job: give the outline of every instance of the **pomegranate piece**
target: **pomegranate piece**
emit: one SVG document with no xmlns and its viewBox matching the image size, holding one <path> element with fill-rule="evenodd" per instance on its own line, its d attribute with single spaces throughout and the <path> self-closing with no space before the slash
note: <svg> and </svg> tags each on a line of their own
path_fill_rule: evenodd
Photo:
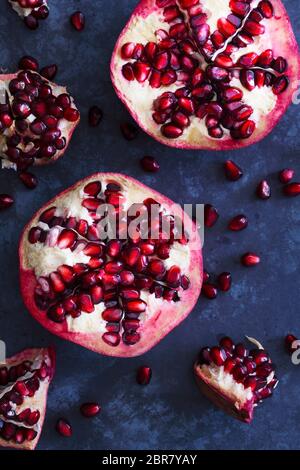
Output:
<svg viewBox="0 0 300 470">
<path fill-rule="evenodd" d="M 216 5 L 208 0 L 187 1 L 175 0 L 171 2 L 156 0 L 141 0 L 121 34 L 114 49 L 111 62 L 111 76 L 115 90 L 141 128 L 157 140 L 167 145 L 180 148 L 226 150 L 248 146 L 264 138 L 274 127 L 290 105 L 299 76 L 299 57 L 298 48 L 286 10 L 281 0 L 263 1 L 259 2 L 226 0 L 220 3 L 218 12 L 214 11 Z M 146 42 L 145 37 L 157 38 Z"/>
<path fill-rule="evenodd" d="M 224 165 L 225 174 L 228 180 L 232 181 L 236 181 L 240 179 L 243 175 L 243 173 L 241 169 L 236 163 L 231 160 L 227 160 Z"/>
<path fill-rule="evenodd" d="M 256 189 L 256 193 L 259 198 L 265 200 L 269 199 L 271 196 L 271 188 L 267 180 L 262 180 L 258 185 Z"/>
<path fill-rule="evenodd" d="M 280 171 L 278 177 L 279 177 L 279 181 L 284 184 L 290 183 L 294 176 L 295 172 L 293 169 L 292 169 L 287 168 Z"/>
<path fill-rule="evenodd" d="M 57 421 L 56 426 L 56 430 L 61 436 L 66 437 L 71 437 L 73 433 L 72 428 L 69 422 L 66 420 L 62 418 L 61 418 Z"/>
<path fill-rule="evenodd" d="M 256 254 L 252 252 L 246 252 L 241 258 L 241 262 L 244 266 L 249 267 L 255 266 L 256 265 L 260 263 L 260 257 Z"/>
<path fill-rule="evenodd" d="M 23 20 L 25 24 L 29 29 L 34 30 L 38 28 L 39 24 L 39 20 L 43 20 L 47 18 L 49 14 L 49 9 L 48 5 L 47 0 L 8 0 L 12 7 Z"/>
<path fill-rule="evenodd" d="M 25 228 L 20 244 L 20 262 L 21 290 L 26 306 L 35 319 L 53 333 L 102 354 L 123 357 L 137 356 L 149 350 L 185 318 L 193 308 L 199 296 L 202 283 L 202 258 L 200 237 L 193 221 L 177 206 L 167 198 L 127 176 L 111 173 L 99 173 L 77 183 L 40 209 Z M 101 222 L 103 213 L 108 215 L 108 233 Z"/>
<path fill-rule="evenodd" d="M 143 169 L 147 172 L 156 172 L 159 170 L 160 166 L 157 160 L 154 158 L 150 156 L 146 156 L 142 158 L 140 162 Z"/>
<path fill-rule="evenodd" d="M 32 450 L 37 446 L 42 431 L 46 408 L 48 389 L 54 374 L 55 366 L 55 353 L 52 347 L 42 349 L 27 349 L 0 364 L 0 386 L 1 390 L 0 399 L 0 447 L 5 447 Z"/>
<path fill-rule="evenodd" d="M 138 369 L 137 373 L 136 378 L 138 384 L 143 385 L 147 385 L 150 383 L 152 376 L 152 370 L 150 367 L 146 366 L 142 366 Z"/>
<path fill-rule="evenodd" d="M 83 30 L 85 26 L 85 15 L 80 11 L 76 11 L 71 15 L 70 20 L 71 24 L 75 30 L 79 31 L 79 32 Z"/>
<path fill-rule="evenodd" d="M 14 202 L 14 200 L 10 195 L 6 194 L 0 194 L 0 210 L 3 210 L 8 208 L 11 207 Z"/>
<path fill-rule="evenodd" d="M 20 65 L 25 69 L 15 74 L 5 75 L 0 75 L 0 88 L 6 98 L 6 102 L 0 105 L 0 155 L 2 168 L 11 168 L 17 170 L 21 173 L 26 172 L 30 166 L 47 164 L 55 161 L 63 155 L 69 143 L 73 133 L 79 122 L 79 113 L 75 106 L 73 98 L 67 93 L 66 89 L 44 78 L 32 69 L 38 67 L 36 60 L 28 56 L 21 58 Z M 76 119 L 70 118 L 70 110 L 76 111 Z"/>
<path fill-rule="evenodd" d="M 101 412 L 101 408 L 99 404 L 94 402 L 89 402 L 81 405 L 80 410 L 81 413 L 84 417 L 89 418 L 93 417 L 97 415 Z"/>
<path fill-rule="evenodd" d="M 248 423 L 252 422 L 253 416 L 254 408 L 266 398 L 270 397 L 278 383 L 275 373 L 275 367 L 269 356 L 258 342 L 249 337 L 248 340 L 254 343 L 257 347 L 249 351 L 243 343 L 235 344 L 230 337 L 224 337 L 220 341 L 218 346 L 202 349 L 194 366 L 194 372 L 197 383 L 202 393 L 217 406 L 230 415 L 239 420 Z M 259 364 L 258 357 L 264 357 L 267 361 Z"/>
</svg>

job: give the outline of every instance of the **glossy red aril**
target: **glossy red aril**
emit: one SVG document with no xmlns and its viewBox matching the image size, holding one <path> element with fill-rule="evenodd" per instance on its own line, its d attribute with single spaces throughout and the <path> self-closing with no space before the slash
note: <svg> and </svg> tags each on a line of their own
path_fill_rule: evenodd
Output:
<svg viewBox="0 0 300 470">
<path fill-rule="evenodd" d="M 14 200 L 10 195 L 6 194 L 0 194 L 0 210 L 3 210 L 8 208 L 11 207 L 14 202 Z"/>
<path fill-rule="evenodd" d="M 46 348 L 42 349 L 28 349 L 0 363 L 0 447 L 5 447 L 32 450 L 36 447 L 42 431 L 46 409 L 48 389 L 54 374 L 55 366 L 55 351 L 51 348 Z"/>
<path fill-rule="evenodd" d="M 152 370 L 150 367 L 146 366 L 142 366 L 138 369 L 137 373 L 136 378 L 138 384 L 143 385 L 147 385 L 150 383 L 152 376 Z"/>
<path fill-rule="evenodd" d="M 66 437 L 71 437 L 73 433 L 71 424 L 66 420 L 63 418 L 61 418 L 57 421 L 56 426 L 56 430 L 61 436 Z"/>
<path fill-rule="evenodd" d="M 271 196 L 271 188 L 267 180 L 262 180 L 258 185 L 256 189 L 256 193 L 259 198 L 265 200 L 269 199 Z"/>
<path fill-rule="evenodd" d="M 300 183 L 296 182 L 292 183 L 290 183 L 284 186 L 283 191 L 286 196 L 291 197 L 295 197 L 300 195 Z"/>
<path fill-rule="evenodd" d="M 295 172 L 293 169 L 292 169 L 287 168 L 280 171 L 278 176 L 281 183 L 285 184 L 290 183 L 294 176 Z"/>
<path fill-rule="evenodd" d="M 47 18 L 49 14 L 49 10 L 47 0 L 8 0 L 12 7 L 23 20 L 25 24 L 29 29 L 34 30 L 38 28 L 39 24 L 39 20 L 43 20 Z"/>
<path fill-rule="evenodd" d="M 215 225 L 219 217 L 218 211 L 217 210 L 213 205 L 209 204 L 205 204 L 204 209 L 204 223 L 205 227 L 210 228 Z"/>
<path fill-rule="evenodd" d="M 278 383 L 275 373 L 275 368 L 268 354 L 263 350 L 261 345 L 255 339 L 247 338 L 258 347 L 249 351 L 243 343 L 235 344 L 230 337 L 224 337 L 220 341 L 218 346 L 202 349 L 194 366 L 194 372 L 197 383 L 202 393 L 217 406 L 227 413 L 240 420 L 250 424 L 253 418 L 254 408 L 266 398 L 271 396 Z M 263 357 L 267 360 L 261 364 L 258 359 Z"/>
<path fill-rule="evenodd" d="M 253 2 L 249 1 L 223 0 L 215 12 L 216 5 L 208 0 L 182 1 L 141 0 L 118 39 L 111 61 L 111 76 L 115 90 L 141 128 L 157 140 L 167 145 L 182 148 L 223 150 L 243 147 L 257 142 L 270 132 L 284 113 L 291 102 L 299 77 L 299 57 L 298 48 L 286 10 L 280 0 Z M 146 37 L 152 38 L 148 43 Z"/>
<path fill-rule="evenodd" d="M 240 214 L 236 216 L 229 222 L 228 228 L 233 231 L 240 231 L 245 229 L 248 225 L 248 219 L 245 215 L 241 214 Z"/>
<path fill-rule="evenodd" d="M 50 64 L 52 65 L 44 66 L 44 67 L 40 69 L 40 75 L 47 79 L 48 80 L 52 81 L 55 77 L 57 73 L 58 69 L 57 65 L 55 64 Z"/>
<path fill-rule="evenodd" d="M 95 402 L 89 402 L 81 405 L 80 410 L 81 414 L 85 417 L 89 418 L 93 417 L 97 415 L 101 412 L 101 408 L 99 404 Z"/>
<path fill-rule="evenodd" d="M 85 16 L 81 11 L 77 11 L 73 13 L 70 18 L 70 21 L 74 29 L 78 31 L 82 31 L 84 29 L 85 25 Z"/>
<path fill-rule="evenodd" d="M 28 310 L 42 325 L 57 335 L 103 354 L 123 357 L 139 355 L 150 349 L 189 314 L 198 299 L 202 282 L 202 259 L 200 238 L 195 225 L 182 209 L 164 196 L 143 185 L 130 177 L 111 173 L 99 173 L 77 183 L 40 209 L 26 227 L 20 243 L 21 291 Z M 108 233 L 101 222 L 104 215 L 108 220 Z M 185 263 L 181 262 L 183 252 Z"/>
<path fill-rule="evenodd" d="M 230 290 L 232 282 L 232 278 L 231 273 L 227 272 L 222 272 L 218 277 L 218 282 L 219 290 L 226 292 Z"/>
<path fill-rule="evenodd" d="M 240 179 L 243 175 L 243 171 L 241 169 L 236 163 L 231 160 L 227 160 L 224 165 L 225 174 L 228 180 L 232 181 L 236 181 Z"/>
<path fill-rule="evenodd" d="M 30 56 L 23 56 L 19 61 L 19 69 L 30 70 L 37 72 L 38 72 L 39 68 L 39 64 L 37 60 L 34 57 Z"/>
<path fill-rule="evenodd" d="M 147 172 L 151 172 L 153 173 L 158 171 L 160 167 L 160 166 L 157 160 L 153 157 L 149 156 L 146 156 L 142 158 L 140 162 L 143 169 Z"/>
<path fill-rule="evenodd" d="M 54 161 L 63 156 L 75 129 L 79 122 L 79 113 L 75 106 L 73 98 L 67 93 L 66 89 L 44 78 L 33 70 L 39 66 L 37 62 L 33 57 L 26 56 L 21 59 L 20 64 L 23 68 L 19 73 L 7 75 L 0 75 L 0 90 L 5 91 L 5 103 L 0 104 L 0 155 L 2 168 L 13 168 L 21 173 L 26 172 L 30 166 L 47 164 Z M 76 111 L 76 119 L 71 119 L 69 115 L 71 109 Z"/>
<path fill-rule="evenodd" d="M 249 267 L 255 266 L 260 263 L 260 257 L 256 254 L 252 252 L 246 252 L 241 258 L 241 262 L 244 266 Z"/>
<path fill-rule="evenodd" d="M 38 184 L 38 181 L 35 175 L 29 172 L 25 172 L 25 171 L 19 173 L 19 178 L 25 186 L 29 189 L 35 189 Z"/>
<path fill-rule="evenodd" d="M 209 282 L 206 282 L 202 287 L 202 295 L 206 297 L 207 299 L 212 300 L 216 298 L 218 294 L 218 292 L 217 287 L 213 284 Z"/>
</svg>

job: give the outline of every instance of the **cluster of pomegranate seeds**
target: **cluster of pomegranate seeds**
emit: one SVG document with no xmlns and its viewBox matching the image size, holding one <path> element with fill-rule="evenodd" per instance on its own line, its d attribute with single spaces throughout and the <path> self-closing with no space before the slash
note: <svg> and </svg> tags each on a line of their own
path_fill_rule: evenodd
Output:
<svg viewBox="0 0 300 470">
<path fill-rule="evenodd" d="M 53 375 L 53 364 L 52 360 L 48 354 L 47 350 L 37 350 L 36 356 L 30 355 L 31 360 L 25 359 L 21 361 L 13 361 L 9 362 L 5 365 L 0 365 L 0 387 L 1 391 L 0 400 L 0 439 L 17 444 L 22 444 L 26 441 L 34 441 L 39 434 L 41 413 L 44 413 L 43 404 L 41 401 L 40 389 L 46 387 L 45 392 L 46 395 L 49 383 Z M 38 390 L 40 396 L 37 397 Z"/>
<path fill-rule="evenodd" d="M 231 288 L 232 282 L 232 276 L 230 272 L 223 272 L 217 276 L 215 280 L 212 278 L 211 274 L 204 270 L 203 280 L 202 293 L 207 299 L 211 300 L 215 299 L 218 295 L 218 291 L 224 292 L 228 292 Z"/>
<path fill-rule="evenodd" d="M 300 349 L 300 344 L 299 339 L 295 336 L 293 334 L 289 334 L 285 337 L 285 341 L 284 339 L 286 349 L 289 354 L 293 354 L 296 350 Z M 299 344 L 295 346 L 295 342 L 298 342 Z"/>
<path fill-rule="evenodd" d="M 205 365 L 213 367 L 223 367 L 225 372 L 232 375 L 233 379 L 238 383 L 243 384 L 245 389 L 250 388 L 253 394 L 255 403 L 259 403 L 266 398 L 270 397 L 278 383 L 275 373 L 275 367 L 268 353 L 263 349 L 256 348 L 251 350 L 247 349 L 243 342 L 235 344 L 230 337 L 223 337 L 219 342 L 219 346 L 201 348 L 198 358 L 198 364 L 201 366 Z"/>
<path fill-rule="evenodd" d="M 103 117 L 103 113 L 101 109 L 96 105 L 93 105 L 89 110 L 88 118 L 89 124 L 92 127 L 97 127 L 101 122 Z"/>
<path fill-rule="evenodd" d="M 83 30 L 85 26 L 85 15 L 80 11 L 76 11 L 71 15 L 70 20 L 71 24 L 75 30 L 79 31 L 79 32 Z"/>
<path fill-rule="evenodd" d="M 150 383 L 152 376 L 152 369 L 148 366 L 142 366 L 137 370 L 136 380 L 139 385 L 147 385 Z"/>
<path fill-rule="evenodd" d="M 81 415 L 87 418 L 89 418 L 93 417 L 97 415 L 101 412 L 101 408 L 99 404 L 95 402 L 90 402 L 86 403 L 83 403 L 80 408 Z"/>
<path fill-rule="evenodd" d="M 152 206 L 156 206 L 160 212 L 158 224 L 158 239 L 142 238 L 139 234 L 134 238 L 122 239 L 122 229 L 127 234 L 127 224 L 136 218 L 130 215 L 125 227 L 119 217 L 117 224 L 120 238 L 100 240 L 97 225 L 100 219 L 97 210 L 102 204 L 110 204 L 114 206 L 117 219 L 124 205 L 125 197 L 119 184 L 112 181 L 102 187 L 101 181 L 92 181 L 83 188 L 82 206 L 86 208 L 95 222 L 90 225 L 86 220 L 67 217 L 56 216 L 56 207 L 50 207 L 40 215 L 39 221 L 43 223 L 43 227 L 35 226 L 30 229 L 28 239 L 31 244 L 40 243 L 61 249 L 69 249 L 73 252 L 82 253 L 90 258 L 88 264 L 61 265 L 47 277 L 38 278 L 35 293 L 35 300 L 38 308 L 47 312 L 48 318 L 54 322 L 61 323 L 69 316 L 76 318 L 85 313 L 95 312 L 95 306 L 103 302 L 105 306 L 102 317 L 106 324 L 106 331 L 102 337 L 103 341 L 114 348 L 122 341 L 128 345 L 136 344 L 140 339 L 139 329 L 141 322 L 140 317 L 147 309 L 147 304 L 142 298 L 142 292 L 146 291 L 172 303 L 180 301 L 180 292 L 189 288 L 189 278 L 182 274 L 180 268 L 174 264 L 167 269 L 164 261 L 169 258 L 171 249 L 175 241 L 185 245 L 188 241 L 180 222 L 183 235 L 178 236 L 178 226 L 173 216 L 164 213 L 159 203 L 152 199 L 147 199 L 138 207 L 138 215 L 143 211 L 148 219 L 148 235 L 152 227 L 150 218 Z M 166 234 L 162 228 L 164 223 L 170 224 L 170 234 Z M 49 227 L 47 231 L 45 224 Z"/>
<path fill-rule="evenodd" d="M 240 179 L 243 175 L 243 171 L 242 170 L 236 163 L 231 160 L 227 160 L 224 164 L 224 168 L 226 177 L 229 181 L 236 181 Z"/>
<path fill-rule="evenodd" d="M 17 12 L 21 16 L 24 18 L 24 22 L 27 27 L 32 30 L 37 29 L 39 25 L 39 21 L 47 18 L 49 14 L 49 9 L 47 4 L 47 0 L 9 0 L 12 6 Z M 30 13 L 28 14 L 27 10 L 30 10 Z"/>
<path fill-rule="evenodd" d="M 138 133 L 138 128 L 132 124 L 127 122 L 124 122 L 120 124 L 120 129 L 124 138 L 129 141 L 131 141 L 135 139 L 137 137 Z"/>
<path fill-rule="evenodd" d="M 158 162 L 154 157 L 149 156 L 145 156 L 141 159 L 140 164 L 144 171 L 154 173 L 158 172 L 158 171 L 160 168 L 160 166 Z"/>
<path fill-rule="evenodd" d="M 8 208 L 11 207 L 14 202 L 14 200 L 10 195 L 6 194 L 0 194 L 0 210 L 3 210 Z"/>
<path fill-rule="evenodd" d="M 157 40 L 145 44 L 129 42 L 123 44 L 120 53 L 123 62 L 122 71 L 123 77 L 129 82 L 136 81 L 142 84 L 147 83 L 154 89 L 168 88 L 153 101 L 153 120 L 160 127 L 162 135 L 169 139 L 178 139 L 195 119 L 204 119 L 208 135 L 214 139 L 221 139 L 227 133 L 234 139 L 247 139 L 254 133 L 257 124 L 253 117 L 253 108 L 244 100 L 243 87 L 251 92 L 256 87 L 270 86 L 275 96 L 282 93 L 289 87 L 289 79 L 285 74 L 288 64 L 284 57 L 274 57 L 272 49 L 263 50 L 260 54 L 253 52 L 247 52 L 236 61 L 233 56 L 238 50 L 254 45 L 256 38 L 264 34 L 266 29 L 263 21 L 272 18 L 274 13 L 272 3 L 267 0 L 260 1 L 255 8 L 251 5 L 252 1 L 243 1 L 233 0 L 229 2 L 230 13 L 227 18 L 219 16 L 216 30 L 211 31 L 205 9 L 199 0 L 183 0 L 164 2 L 157 0 L 156 5 L 162 9 L 162 14 L 168 28 L 155 31 Z M 234 78 L 238 80 L 242 86 L 232 86 L 230 82 Z"/>
<path fill-rule="evenodd" d="M 56 426 L 56 430 L 61 436 L 66 437 L 71 437 L 73 433 L 72 427 L 70 423 L 66 420 L 63 418 L 61 418 L 57 421 Z"/>
</svg>

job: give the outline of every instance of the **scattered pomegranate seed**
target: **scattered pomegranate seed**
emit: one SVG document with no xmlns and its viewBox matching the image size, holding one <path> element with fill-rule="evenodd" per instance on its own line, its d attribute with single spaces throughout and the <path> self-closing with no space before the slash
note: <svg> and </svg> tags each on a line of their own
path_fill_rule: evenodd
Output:
<svg viewBox="0 0 300 470">
<path fill-rule="evenodd" d="M 255 266 L 256 265 L 260 263 L 260 257 L 254 253 L 250 252 L 246 253 L 241 257 L 241 262 L 244 266 L 249 267 Z"/>
<path fill-rule="evenodd" d="M 202 294 L 207 298 L 211 300 L 216 298 L 218 293 L 216 286 L 210 283 L 204 283 L 202 287 Z"/>
<path fill-rule="evenodd" d="M 228 180 L 232 181 L 236 181 L 240 179 L 243 175 L 243 172 L 239 166 L 231 160 L 227 160 L 224 165 L 225 174 Z"/>
<path fill-rule="evenodd" d="M 300 345 L 296 347 L 293 347 L 293 343 L 296 341 L 298 341 L 298 338 L 292 334 L 288 334 L 285 338 L 285 345 L 287 350 L 289 354 L 291 354 L 295 351 L 300 348 Z"/>
<path fill-rule="evenodd" d="M 279 172 L 279 179 L 281 183 L 286 184 L 288 183 L 293 179 L 295 171 L 292 169 L 284 169 Z"/>
<path fill-rule="evenodd" d="M 97 127 L 100 123 L 101 122 L 103 117 L 103 113 L 101 109 L 98 106 L 94 105 L 89 110 L 88 118 L 89 124 L 92 127 Z"/>
<path fill-rule="evenodd" d="M 24 17 L 24 22 L 27 27 L 32 30 L 36 30 L 38 27 L 39 26 L 38 19 L 33 16 L 34 15 L 30 14 L 29 15 Z"/>
<path fill-rule="evenodd" d="M 72 428 L 69 422 L 62 418 L 58 420 L 56 424 L 56 430 L 61 436 L 66 437 L 71 437 L 72 435 Z"/>
<path fill-rule="evenodd" d="M 262 180 L 258 185 L 256 191 L 257 196 L 261 199 L 264 200 L 266 200 L 270 198 L 271 196 L 271 188 L 267 180 Z"/>
<path fill-rule="evenodd" d="M 226 292 L 230 290 L 232 282 L 232 278 L 231 273 L 227 272 L 222 272 L 218 277 L 218 281 L 219 289 L 224 292 Z"/>
<path fill-rule="evenodd" d="M 208 271 L 204 269 L 203 274 L 203 283 L 207 283 L 209 281 L 210 277 L 211 277 L 209 272 Z"/>
<path fill-rule="evenodd" d="M 37 187 L 38 183 L 38 181 L 35 175 L 29 172 L 20 172 L 18 176 L 19 176 L 19 178 L 25 186 L 29 189 L 34 189 Z"/>
<path fill-rule="evenodd" d="M 244 229 L 248 226 L 248 220 L 246 216 L 241 214 L 240 214 L 236 216 L 229 222 L 228 228 L 233 231 L 240 231 Z"/>
<path fill-rule="evenodd" d="M 216 208 L 210 204 L 205 204 L 204 211 L 204 223 L 207 228 L 210 228 L 215 225 L 219 217 L 219 216 L 218 212 Z"/>
<path fill-rule="evenodd" d="M 99 414 L 101 410 L 100 404 L 92 402 L 81 404 L 80 411 L 83 416 L 88 418 L 93 417 Z"/>
<path fill-rule="evenodd" d="M 84 14 L 80 11 L 77 11 L 73 13 L 70 18 L 71 23 L 75 30 L 80 31 L 81 31 L 84 29 L 85 25 L 85 18 Z"/>
<path fill-rule="evenodd" d="M 141 160 L 140 162 L 143 169 L 147 172 L 156 172 L 159 170 L 160 166 L 158 162 L 154 157 L 148 156 L 144 156 Z"/>
<path fill-rule="evenodd" d="M 150 367 L 146 366 L 142 366 L 138 369 L 136 379 L 138 384 L 143 385 L 147 385 L 150 383 L 152 376 L 152 370 Z"/>
<path fill-rule="evenodd" d="M 10 196 L 6 194 L 0 194 L 0 210 L 3 210 L 8 208 L 14 203 L 14 199 Z"/>
<path fill-rule="evenodd" d="M 124 138 L 127 140 L 133 140 L 137 137 L 138 133 L 138 129 L 134 125 L 129 123 L 130 122 L 123 122 L 120 126 L 120 128 Z"/>
<path fill-rule="evenodd" d="M 38 71 L 39 69 L 39 64 L 37 60 L 34 57 L 30 56 L 23 56 L 20 60 L 18 64 L 18 66 L 20 69 L 27 70 Z"/>
<path fill-rule="evenodd" d="M 52 64 L 42 68 L 40 71 L 40 75 L 41 75 L 50 81 L 54 79 L 57 73 L 58 69 L 57 65 L 56 64 Z"/>
<path fill-rule="evenodd" d="M 285 195 L 291 197 L 295 197 L 300 195 L 300 183 L 294 182 L 296 183 L 290 183 L 285 186 L 284 185 L 283 191 Z"/>
</svg>

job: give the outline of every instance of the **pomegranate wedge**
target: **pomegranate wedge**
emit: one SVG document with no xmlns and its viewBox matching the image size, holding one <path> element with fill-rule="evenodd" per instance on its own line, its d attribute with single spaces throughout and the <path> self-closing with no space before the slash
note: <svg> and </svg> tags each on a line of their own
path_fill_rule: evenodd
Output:
<svg viewBox="0 0 300 470">
<path fill-rule="evenodd" d="M 298 86 L 299 70 L 299 57 L 298 48 L 287 12 L 280 0 L 200 0 L 141 0 L 117 41 L 111 61 L 111 76 L 115 90 L 141 128 L 161 143 L 178 148 L 224 150 L 248 146 L 264 138 L 274 127 L 287 109 Z"/>
<path fill-rule="evenodd" d="M 54 374 L 55 366 L 55 353 L 52 347 L 42 349 L 28 349 L 8 359 L 4 363 L 0 363 L 0 447 L 6 447 L 33 450 L 36 446 L 41 434 L 46 411 L 47 395 L 49 386 Z"/>
<path fill-rule="evenodd" d="M 218 346 L 202 348 L 194 367 L 194 372 L 197 383 L 203 394 L 217 406 L 227 413 L 238 419 L 247 423 L 251 422 L 253 418 L 254 407 L 265 399 L 271 396 L 278 383 L 275 373 L 275 367 L 271 360 L 269 355 L 255 339 L 251 338 L 247 338 L 250 342 L 255 344 L 256 348 L 249 349 L 242 343 L 235 344 L 230 337 L 223 337 L 220 341 Z"/>
<path fill-rule="evenodd" d="M 79 182 L 42 207 L 25 228 L 20 244 L 20 264 L 21 290 L 25 304 L 32 315 L 45 327 L 55 334 L 102 354 L 125 357 L 140 355 L 154 346 L 191 312 L 199 296 L 202 283 L 202 258 L 200 238 L 195 225 L 190 218 L 180 207 L 164 196 L 127 176 L 111 173 L 98 173 Z M 107 231 L 103 230 L 104 225 L 108 227 Z"/>
<path fill-rule="evenodd" d="M 67 92 L 66 88 L 49 81 L 34 71 L 28 70 L 22 70 L 15 74 L 5 75 L 0 75 L 0 91 L 5 99 L 0 105 L 0 159 L 3 168 L 12 168 L 19 171 L 25 171 L 32 165 L 41 165 L 53 162 L 63 155 L 70 141 L 72 135 L 80 120 L 80 116 L 73 99 Z"/>
</svg>

